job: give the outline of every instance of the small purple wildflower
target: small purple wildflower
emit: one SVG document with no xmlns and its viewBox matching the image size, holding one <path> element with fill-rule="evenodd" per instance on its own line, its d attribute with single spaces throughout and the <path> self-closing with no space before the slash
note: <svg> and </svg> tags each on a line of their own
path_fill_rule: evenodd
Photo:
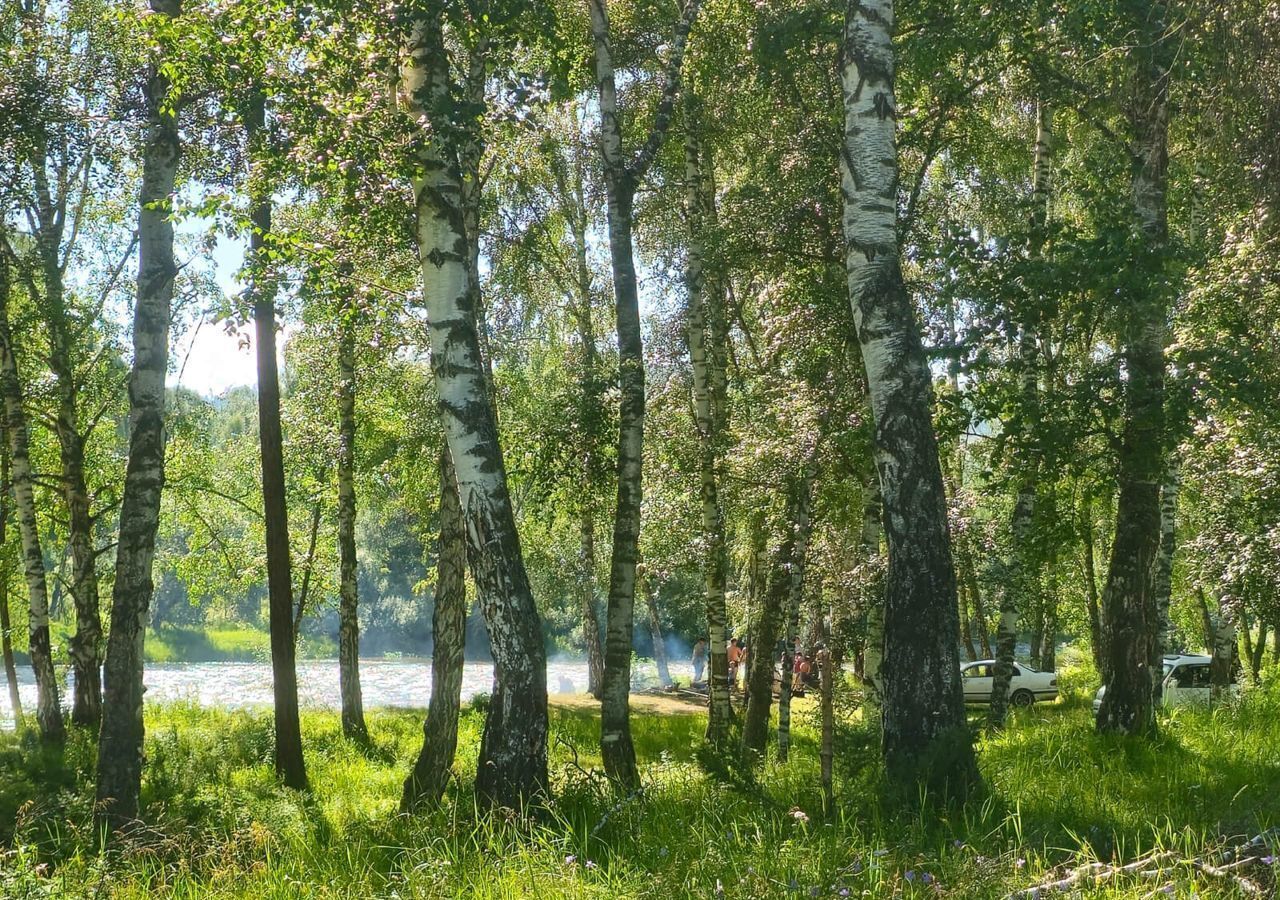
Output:
<svg viewBox="0 0 1280 900">
<path fill-rule="evenodd" d="M 820 888 L 815 885 L 810 887 L 808 893 L 811 898 L 816 898 L 820 896 Z"/>
<path fill-rule="evenodd" d="M 1023 858 L 1018 858 L 1015 862 L 1015 868 L 1020 869 L 1024 868 L 1026 864 L 1026 860 Z"/>
<path fill-rule="evenodd" d="M 935 880 L 931 873 L 925 872 L 922 876 L 922 883 L 927 885 L 932 884 Z"/>
<path fill-rule="evenodd" d="M 1276 856 L 1268 854 L 1270 855 L 1265 856 L 1260 859 L 1260 862 L 1265 865 L 1270 866 L 1274 865 L 1276 861 Z"/>
<path fill-rule="evenodd" d="M 788 886 L 788 890 L 792 892 L 797 892 L 800 888 L 798 881 L 793 877 L 790 881 Z"/>
<path fill-rule="evenodd" d="M 961 849 L 961 848 L 965 847 L 965 843 L 959 839 L 955 839 L 953 842 L 953 847 L 957 849 Z"/>
<path fill-rule="evenodd" d="M 851 873 L 856 875 L 863 871 L 863 864 L 860 859 L 854 861 L 850 868 Z"/>
<path fill-rule="evenodd" d="M 566 865 L 572 865 L 576 863 L 577 859 L 576 855 L 567 855 L 564 861 Z"/>
<path fill-rule="evenodd" d="M 852 894 L 848 887 L 841 887 L 837 892 L 838 896 L 843 897 L 848 897 Z"/>
<path fill-rule="evenodd" d="M 668 848 L 664 846 L 664 847 L 660 848 L 659 853 L 659 857 L 666 858 L 670 852 Z"/>
<path fill-rule="evenodd" d="M 585 864 L 585 868 L 589 870 L 593 870 L 598 868 L 598 864 L 592 860 L 588 859 Z"/>
<path fill-rule="evenodd" d="M 916 878 L 916 874 L 914 870 L 908 870 L 904 873 L 904 877 L 907 882 L 914 882 Z"/>
</svg>

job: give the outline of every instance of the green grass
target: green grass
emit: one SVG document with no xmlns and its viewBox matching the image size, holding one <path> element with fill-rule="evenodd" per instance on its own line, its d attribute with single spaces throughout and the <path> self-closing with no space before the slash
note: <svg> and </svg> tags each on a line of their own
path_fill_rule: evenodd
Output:
<svg viewBox="0 0 1280 900">
<path fill-rule="evenodd" d="M 1164 721 L 1160 739 L 1150 742 L 1097 737 L 1085 703 L 1076 700 L 1019 713 L 1007 731 L 979 742 L 979 758 L 989 791 L 962 806 L 892 805 L 879 796 L 871 737 L 852 726 L 841 728 L 836 810 L 823 817 L 811 706 L 803 706 L 791 764 L 768 760 L 755 778 L 712 779 L 698 763 L 701 715 L 637 716 L 633 727 L 647 787 L 641 796 L 620 800 L 598 776 L 598 716 L 586 710 L 552 709 L 552 770 L 555 799 L 540 816 L 525 820 L 476 812 L 470 786 L 482 724 L 478 711 L 464 712 L 456 779 L 439 811 L 413 820 L 395 815 L 401 784 L 421 740 L 421 713 L 383 710 L 370 714 L 372 741 L 366 748 L 343 740 L 336 714 L 305 713 L 302 721 L 313 793 L 308 797 L 276 786 L 271 772 L 271 717 L 264 712 L 217 711 L 179 705 L 149 708 L 144 804 L 153 831 L 111 858 L 96 856 L 90 833 L 93 753 L 89 735 L 75 734 L 62 753 L 40 748 L 31 737 L 0 736 L 0 876 L 0 897 L 147 898 L 716 897 L 738 898 L 831 896 L 996 898 L 1040 880 L 1053 867 L 1096 858 L 1128 860 L 1159 846 L 1192 857 L 1234 835 L 1249 836 L 1280 822 L 1280 684 L 1222 710 L 1181 712 Z M 1179 867 L 1171 873 L 1176 897 L 1237 897 L 1231 884 Z M 1081 892 L 1082 897 L 1145 897 L 1160 884 L 1122 880 Z"/>
</svg>

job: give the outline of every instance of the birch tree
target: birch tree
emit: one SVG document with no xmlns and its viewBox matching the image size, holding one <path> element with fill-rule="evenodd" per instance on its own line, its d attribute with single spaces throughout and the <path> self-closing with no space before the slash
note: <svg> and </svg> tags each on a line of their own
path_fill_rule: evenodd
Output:
<svg viewBox="0 0 1280 900">
<path fill-rule="evenodd" d="M 1096 721 L 1099 732 L 1146 733 L 1155 729 L 1151 663 L 1155 653 L 1156 615 L 1154 576 L 1160 543 L 1160 488 L 1165 460 L 1164 383 L 1168 305 L 1159 270 L 1167 239 L 1167 183 L 1170 63 L 1173 46 L 1168 35 L 1167 4 L 1155 0 L 1135 6 L 1134 33 L 1140 38 L 1129 54 L 1132 69 L 1127 114 L 1133 144 L 1129 149 L 1133 159 L 1131 183 L 1136 247 L 1140 250 L 1139 274 L 1123 303 L 1121 345 L 1126 374 L 1122 431 L 1118 459 L 1118 496 L 1115 532 L 1106 584 L 1102 594 L 1102 617 L 1107 631 L 1107 689 Z"/>
<path fill-rule="evenodd" d="M 100 826 L 123 827 L 137 820 L 141 777 L 143 737 L 143 649 L 148 612 L 154 589 L 152 571 L 165 466 L 164 407 L 171 306 L 176 275 L 172 205 L 182 148 L 176 106 L 167 69 L 173 64 L 172 48 L 161 38 L 145 70 L 141 184 L 138 225 L 138 276 L 133 322 L 133 363 L 130 377 L 129 450 L 122 501 L 104 681 L 104 702 L 97 763 L 97 816 Z M 171 21 L 182 13 L 178 0 L 150 0 L 151 13 Z"/>
<path fill-rule="evenodd" d="M 443 40 L 443 9 L 439 3 L 406 10 L 409 27 L 408 58 L 400 75 L 408 110 L 420 127 L 426 126 L 413 179 L 417 208 L 417 244 L 422 267 L 424 306 L 429 322 L 432 361 L 443 423 L 464 521 L 469 564 L 476 583 L 494 654 L 495 684 L 484 729 L 476 787 L 478 794 L 494 804 L 518 807 L 547 789 L 546 663 L 539 618 L 523 562 L 476 322 L 479 286 L 471 282 L 468 239 L 463 217 L 458 125 L 454 122 L 455 93 Z"/>
<path fill-rule="evenodd" d="M 459 500 L 456 478 L 446 447 L 440 454 L 439 534 L 433 616 L 432 685 L 428 713 L 424 726 L 424 741 L 414 767 L 403 788 L 401 811 L 410 812 L 438 803 L 451 776 L 457 746 L 459 707 L 464 662 L 465 628 L 468 609 L 465 580 L 466 552 L 465 524 Z"/>
<path fill-rule="evenodd" d="M 356 520 L 355 464 L 356 454 L 356 324 L 357 306 L 349 298 L 340 314 L 338 337 L 338 395 L 339 439 L 337 466 L 338 496 L 339 592 L 339 673 L 343 732 L 349 738 L 367 741 L 368 733 L 364 717 L 359 668 L 359 637 Z"/>
<path fill-rule="evenodd" d="M 7 431 L 7 418 L 0 415 L 0 647 L 11 709 L 16 727 L 22 727 L 23 710 L 12 642 L 12 626 L 9 599 L 12 574 L 8 542 L 8 528 L 10 509 L 8 486 L 10 482 L 10 448 Z M 5 261 L 0 258 L 0 294 L 5 291 Z"/>
<path fill-rule="evenodd" d="M 795 658 L 795 638 L 799 633 L 799 618 L 804 594 L 809 542 L 812 529 L 812 500 L 814 473 L 807 470 L 796 487 L 795 512 L 795 539 L 792 549 L 792 562 L 789 579 L 783 639 L 785 643 L 781 663 L 778 716 L 777 744 L 779 761 L 785 761 L 789 758 L 792 692 L 791 687 Z"/>
<path fill-rule="evenodd" d="M 726 590 L 728 565 L 723 507 L 720 494 L 719 472 L 727 413 L 724 367 L 725 336 L 723 302 L 718 282 L 708 283 L 704 262 L 705 233 L 714 212 L 710 186 L 710 157 L 699 137 L 696 123 L 700 110 L 695 96 L 689 93 L 685 101 L 686 128 L 684 138 L 685 176 L 685 213 L 688 230 L 685 279 L 688 298 L 686 340 L 691 364 L 694 424 L 697 431 L 704 589 L 708 630 L 708 720 L 706 738 L 715 747 L 725 742 L 733 719 L 728 679 Z"/>
<path fill-rule="evenodd" d="M 874 447 L 884 507 L 888 553 L 885 602 L 882 732 L 883 750 L 890 779 L 905 784 L 926 777 L 948 790 L 962 792 L 978 779 L 965 722 L 958 659 L 959 626 L 956 588 L 938 449 L 931 418 L 932 386 L 914 310 L 901 274 L 897 232 L 898 169 L 895 134 L 893 0 L 854 1 L 847 4 L 841 66 L 845 119 L 841 169 L 849 295 L 865 368 L 875 426 Z"/>
<path fill-rule="evenodd" d="M 10 317 L 12 243 L 1 233 L 5 252 L 0 254 L 0 387 L 3 397 L 9 460 L 12 470 L 10 483 L 20 530 L 24 576 L 27 584 L 29 607 L 28 648 L 37 687 L 36 717 L 41 736 L 46 741 L 61 742 L 65 735 L 50 641 L 48 591 L 34 493 L 34 477 L 30 458 L 28 422 Z M 8 224 L 0 216 L 0 230 Z"/>
<path fill-rule="evenodd" d="M 1001 603 L 993 681 L 988 720 L 993 727 L 1002 728 L 1006 718 L 1019 618 L 1028 607 L 1040 572 L 1032 542 L 1040 464 L 1035 447 L 1035 431 L 1040 427 L 1038 413 L 1039 402 L 1038 331 L 1036 327 L 1038 303 L 1017 313 L 1017 364 L 1021 381 L 1018 441 L 1016 449 L 1017 494 L 1010 521 L 1011 553 Z M 1043 253 L 1049 200 L 1053 134 L 1051 109 L 1042 100 L 1037 106 L 1032 178 L 1030 255 L 1034 258 Z M 1034 655 L 1039 655 L 1039 647 L 1034 647 Z"/>
<path fill-rule="evenodd" d="M 616 312 L 621 393 L 618 450 L 618 488 L 608 597 L 601 734 L 602 755 L 608 775 L 623 786 L 634 787 L 639 781 L 630 729 L 629 701 L 638 547 L 641 522 L 643 436 L 645 403 L 645 371 L 633 242 L 634 195 L 666 138 L 680 84 L 680 75 L 689 34 L 698 11 L 699 0 L 684 0 L 681 18 L 675 29 L 654 123 L 642 147 L 631 155 L 626 151 L 615 76 L 607 0 L 588 0 L 595 55 L 595 69 L 600 111 L 600 143 L 607 197 L 608 227 Z"/>
</svg>

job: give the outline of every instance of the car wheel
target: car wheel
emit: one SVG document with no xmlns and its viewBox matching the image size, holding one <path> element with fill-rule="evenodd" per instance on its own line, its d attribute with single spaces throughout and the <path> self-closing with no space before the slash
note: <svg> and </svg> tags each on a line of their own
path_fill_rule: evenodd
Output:
<svg viewBox="0 0 1280 900">
<path fill-rule="evenodd" d="M 1034 701 L 1034 696 L 1031 692 L 1024 690 L 1019 690 L 1012 695 L 1011 700 L 1012 705 L 1019 707 L 1029 707 L 1033 705 Z"/>
</svg>

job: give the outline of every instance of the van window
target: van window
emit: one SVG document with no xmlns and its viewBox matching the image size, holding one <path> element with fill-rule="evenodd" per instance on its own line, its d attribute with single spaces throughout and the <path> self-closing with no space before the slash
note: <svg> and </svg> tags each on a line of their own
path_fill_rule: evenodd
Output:
<svg viewBox="0 0 1280 900">
<path fill-rule="evenodd" d="M 1190 664 L 1178 667 L 1174 673 L 1174 683 L 1177 688 L 1205 688 L 1211 686 L 1211 670 L 1208 664 Z"/>
</svg>

